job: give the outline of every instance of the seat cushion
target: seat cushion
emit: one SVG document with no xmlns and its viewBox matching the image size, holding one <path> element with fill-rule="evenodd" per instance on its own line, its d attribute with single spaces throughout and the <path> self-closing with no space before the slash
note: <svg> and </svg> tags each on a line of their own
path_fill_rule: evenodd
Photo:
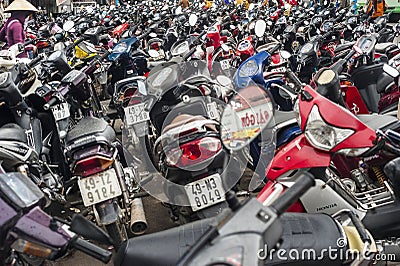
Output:
<svg viewBox="0 0 400 266">
<path fill-rule="evenodd" d="M 392 43 L 377 43 L 375 46 L 375 51 L 379 53 L 385 53 L 389 47 L 396 47 L 396 45 Z"/>
<path fill-rule="evenodd" d="M 162 266 L 176 265 L 178 261 L 184 254 L 188 250 L 194 245 L 207 230 L 214 219 L 206 219 L 164 231 L 130 239 L 122 245 L 115 257 L 114 265 L 132 266 L 137 265 L 143 266 L 164 265 Z M 337 246 L 337 242 L 342 236 L 337 224 L 330 216 L 323 214 L 312 214 L 286 213 L 281 216 L 281 221 L 284 229 L 280 248 L 288 251 L 292 249 L 298 249 L 300 253 L 304 250 L 314 249 L 317 254 L 324 254 L 320 252 L 329 247 L 341 249 Z M 339 265 L 337 260 L 330 260 L 328 256 L 323 259 L 313 261 L 307 260 L 291 260 L 283 261 L 278 259 L 275 254 L 272 260 L 265 261 L 265 265 L 323 265 Z"/>
<path fill-rule="evenodd" d="M 114 265 L 131 266 L 137 265 L 144 266 L 152 266 L 156 265 L 171 266 L 175 265 L 187 250 L 196 243 L 208 228 L 213 219 L 205 219 L 188 224 L 163 231 L 130 239 L 121 246 L 114 260 Z"/>
<path fill-rule="evenodd" d="M 5 125 L 0 128 L 0 140 L 20 141 L 21 142 L 27 143 L 27 138 L 24 129 L 22 128 L 18 125 L 13 123 L 10 123 Z"/>
<path fill-rule="evenodd" d="M 364 114 L 362 115 L 357 115 L 358 119 L 368 126 L 369 127 L 375 130 L 384 128 L 391 124 L 400 121 L 395 117 L 387 115 L 369 114 Z"/>
<path fill-rule="evenodd" d="M 84 117 L 69 131 L 66 137 L 66 144 L 68 145 L 72 143 L 78 139 L 89 136 L 96 136 L 94 137 L 100 136 L 104 137 L 110 142 L 115 141 L 116 135 L 114 129 L 103 119 L 98 118 L 94 117 Z"/>
</svg>

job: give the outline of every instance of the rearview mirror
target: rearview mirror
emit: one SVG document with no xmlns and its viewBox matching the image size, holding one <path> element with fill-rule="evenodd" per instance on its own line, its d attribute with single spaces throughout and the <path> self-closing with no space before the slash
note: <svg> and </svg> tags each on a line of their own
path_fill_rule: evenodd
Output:
<svg viewBox="0 0 400 266">
<path fill-rule="evenodd" d="M 256 36 L 260 38 L 261 37 L 264 35 L 266 28 L 266 22 L 263 20 L 257 20 L 257 21 L 255 25 L 255 32 Z"/>
<path fill-rule="evenodd" d="M 182 7 L 180 6 L 178 7 L 177 7 L 175 11 L 175 15 L 183 14 L 182 13 Z"/>
<path fill-rule="evenodd" d="M 98 227 L 93 223 L 82 216 L 80 215 L 75 214 L 72 218 L 71 224 L 69 230 L 85 238 L 97 241 L 104 244 L 108 245 L 112 245 L 114 243 L 113 242 L 108 234 Z"/>
<path fill-rule="evenodd" d="M 197 20 L 198 18 L 196 14 L 191 14 L 189 17 L 189 24 L 192 28 L 197 22 Z"/>
<path fill-rule="evenodd" d="M 291 55 L 288 51 L 284 50 L 283 50 L 281 51 L 280 52 L 280 56 L 284 59 L 288 60 L 291 56 Z"/>
<path fill-rule="evenodd" d="M 268 126 L 273 127 L 273 115 L 274 111 L 272 102 L 269 96 L 264 89 L 255 85 L 251 85 L 241 90 L 231 98 L 222 115 L 221 122 L 220 136 L 223 143 L 226 148 L 233 151 L 239 150 L 246 146 L 260 134 L 262 130 Z"/>
<path fill-rule="evenodd" d="M 70 20 L 71 21 L 66 21 L 63 25 L 63 30 L 67 32 L 71 32 L 70 31 L 74 26 L 74 22 Z"/>
</svg>

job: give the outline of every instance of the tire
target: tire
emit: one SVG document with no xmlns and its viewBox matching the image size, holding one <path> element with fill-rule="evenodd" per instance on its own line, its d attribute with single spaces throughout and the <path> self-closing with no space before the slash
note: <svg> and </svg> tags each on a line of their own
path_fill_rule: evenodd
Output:
<svg viewBox="0 0 400 266">
<path fill-rule="evenodd" d="M 105 225 L 106 230 L 109 235 L 113 241 L 115 250 L 118 251 L 121 245 L 124 241 L 128 239 L 127 233 L 124 224 L 119 221 L 116 222 L 108 225 Z"/>
</svg>

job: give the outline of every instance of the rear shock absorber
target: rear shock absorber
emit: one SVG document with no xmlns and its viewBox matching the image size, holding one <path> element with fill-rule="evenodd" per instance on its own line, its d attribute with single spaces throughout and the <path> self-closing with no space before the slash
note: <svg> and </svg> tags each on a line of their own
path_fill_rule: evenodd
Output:
<svg viewBox="0 0 400 266">
<path fill-rule="evenodd" d="M 372 166 L 372 171 L 373 171 L 379 183 L 382 187 L 386 188 L 386 185 L 384 183 L 386 179 L 386 177 L 384 173 L 383 172 L 380 167 L 375 167 L 377 166 L 373 167 Z"/>
</svg>

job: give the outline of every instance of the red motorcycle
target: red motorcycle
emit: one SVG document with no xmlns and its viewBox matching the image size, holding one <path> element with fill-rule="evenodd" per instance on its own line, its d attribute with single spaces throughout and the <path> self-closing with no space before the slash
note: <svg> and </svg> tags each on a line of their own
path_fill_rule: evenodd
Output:
<svg viewBox="0 0 400 266">
<path fill-rule="evenodd" d="M 394 229 L 390 225 L 397 222 L 400 212 L 400 206 L 395 203 L 392 185 L 394 176 L 387 175 L 383 172 L 384 166 L 400 153 L 393 143 L 393 135 L 397 137 L 400 124 L 396 117 L 381 115 L 361 115 L 357 117 L 343 107 L 329 100 L 325 96 L 336 102 L 342 102 L 338 88 L 339 84 L 337 74 L 330 69 L 323 69 L 315 76 L 315 82 L 319 85 L 316 92 L 311 86 L 306 86 L 301 91 L 298 97 L 289 90 L 285 91 L 295 100 L 294 109 L 300 127 L 303 133 L 278 151 L 266 170 L 267 183 L 257 198 L 266 205 L 271 204 L 286 188 L 291 186 L 300 172 L 309 171 L 317 175 L 320 179 L 316 181 L 317 185 L 303 196 L 299 201 L 292 205 L 288 211 L 336 214 L 344 209 L 353 210 L 362 218 L 368 229 L 375 233 L 386 236 L 393 236 L 399 233 L 398 228 Z M 301 86 L 300 82 L 291 75 L 297 86 Z"/>
</svg>

